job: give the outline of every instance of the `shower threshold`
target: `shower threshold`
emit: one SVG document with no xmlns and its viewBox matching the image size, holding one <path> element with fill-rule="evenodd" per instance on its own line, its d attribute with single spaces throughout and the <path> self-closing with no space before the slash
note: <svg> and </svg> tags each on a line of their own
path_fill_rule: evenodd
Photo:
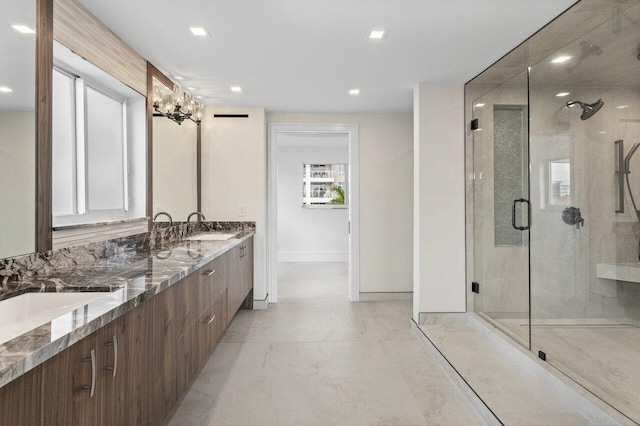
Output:
<svg viewBox="0 0 640 426">
<path fill-rule="evenodd" d="M 497 328 L 516 339 L 531 339 L 531 349 L 534 354 L 543 351 L 549 364 L 614 408 L 635 422 L 640 424 L 640 371 L 637 367 L 637 362 L 640 358 L 640 325 L 633 320 L 626 318 L 602 319 L 543 319 L 533 320 L 531 326 L 520 318 L 492 318 L 488 315 L 482 315 Z"/>
<path fill-rule="evenodd" d="M 484 315 L 469 313 L 465 314 L 440 314 L 432 318 L 425 317 L 422 325 L 416 328 L 427 346 L 431 348 L 433 353 L 442 357 L 444 368 L 449 365 L 449 374 L 459 376 L 461 380 L 455 381 L 462 388 L 467 385 L 473 392 L 466 393 L 474 396 L 492 412 L 501 424 L 527 424 L 526 419 L 533 419 L 537 422 L 550 425 L 571 423 L 580 424 L 609 425 L 619 424 L 628 425 L 636 424 L 628 415 L 615 408 L 565 372 L 561 371 L 551 363 L 544 362 L 519 342 L 513 331 L 505 332 L 506 327 L 495 320 L 487 320 Z M 575 329 L 562 326 L 558 329 L 573 333 L 583 331 L 640 333 L 633 323 L 631 328 L 600 327 Z M 509 320 L 509 329 L 520 329 L 523 318 Z M 543 327 L 536 330 L 540 332 L 556 331 L 553 327 Z M 454 320 L 452 315 L 464 315 L 464 321 L 459 316 Z M 560 324 L 565 325 L 566 321 L 561 319 Z"/>
</svg>

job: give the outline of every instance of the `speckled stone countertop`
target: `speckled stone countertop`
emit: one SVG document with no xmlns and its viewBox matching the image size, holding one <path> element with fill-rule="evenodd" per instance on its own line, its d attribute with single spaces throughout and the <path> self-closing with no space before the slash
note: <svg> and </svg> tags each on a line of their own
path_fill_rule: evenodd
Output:
<svg viewBox="0 0 640 426">
<path fill-rule="evenodd" d="M 47 275 L 38 275 L 19 281 L 12 281 L 2 295 L 4 299 L 28 292 L 103 291 L 105 296 L 0 345 L 0 388 L 137 306 L 142 302 L 169 287 L 254 235 L 254 230 L 238 233 L 235 238 L 219 241 L 186 240 L 172 243 L 153 249 L 141 250 L 131 249 L 105 259 L 98 264 L 61 271 Z"/>
</svg>

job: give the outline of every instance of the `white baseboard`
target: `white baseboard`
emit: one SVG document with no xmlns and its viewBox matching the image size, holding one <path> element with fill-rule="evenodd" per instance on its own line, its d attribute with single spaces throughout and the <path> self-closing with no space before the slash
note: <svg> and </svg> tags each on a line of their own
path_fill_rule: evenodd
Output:
<svg viewBox="0 0 640 426">
<path fill-rule="evenodd" d="M 253 310 L 266 310 L 269 304 L 268 300 L 268 296 L 267 299 L 263 300 L 255 300 L 254 298 L 253 305 Z"/>
<path fill-rule="evenodd" d="M 279 252 L 277 260 L 279 262 L 349 262 L 349 252 Z"/>
<path fill-rule="evenodd" d="M 359 292 L 359 301 L 377 301 L 400 300 L 413 300 L 413 292 Z"/>
</svg>

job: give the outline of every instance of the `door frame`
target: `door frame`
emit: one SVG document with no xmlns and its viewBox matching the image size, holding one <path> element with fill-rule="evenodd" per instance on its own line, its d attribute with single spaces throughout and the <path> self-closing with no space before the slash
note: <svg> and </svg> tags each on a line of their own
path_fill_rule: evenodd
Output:
<svg viewBox="0 0 640 426">
<path fill-rule="evenodd" d="M 270 123 L 268 133 L 268 163 L 267 176 L 268 180 L 267 203 L 267 272 L 270 303 L 278 303 L 278 285 L 277 221 L 277 139 L 279 134 L 289 133 L 347 134 L 349 138 L 349 165 L 348 169 L 349 183 L 349 267 L 349 297 L 352 302 L 359 302 L 359 197 L 358 124 L 311 124 L 289 123 Z"/>
</svg>

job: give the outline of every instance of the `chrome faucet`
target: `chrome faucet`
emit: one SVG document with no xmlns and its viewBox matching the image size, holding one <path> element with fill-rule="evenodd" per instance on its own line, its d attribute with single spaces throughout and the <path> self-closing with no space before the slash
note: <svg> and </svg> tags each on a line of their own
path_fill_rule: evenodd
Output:
<svg viewBox="0 0 640 426">
<path fill-rule="evenodd" d="M 162 212 L 160 212 L 156 213 L 153 217 L 153 221 L 155 222 L 158 216 L 159 216 L 163 215 L 168 217 L 169 219 L 170 226 L 173 226 L 173 221 L 171 216 L 169 213 L 160 211 Z"/>
<path fill-rule="evenodd" d="M 198 216 L 198 222 L 203 224 L 208 231 L 210 229 L 208 225 L 206 223 L 202 223 L 202 221 L 206 221 L 206 217 L 200 212 L 193 212 L 187 216 L 187 222 L 186 233 L 189 233 L 190 229 L 191 218 L 195 215 Z"/>
</svg>

